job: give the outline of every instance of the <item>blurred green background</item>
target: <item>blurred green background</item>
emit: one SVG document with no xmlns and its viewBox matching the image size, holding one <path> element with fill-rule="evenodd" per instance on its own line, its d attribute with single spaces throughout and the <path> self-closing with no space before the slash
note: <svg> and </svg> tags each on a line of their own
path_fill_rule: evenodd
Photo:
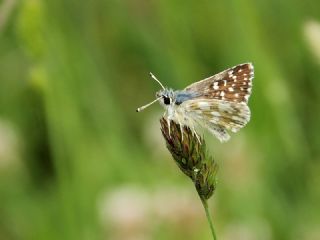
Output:
<svg viewBox="0 0 320 240">
<path fill-rule="evenodd" d="M 195 1 L 97 0 L 93 1 L 75 0 L 1 0 L 0 5 L 0 239 L 121 239 L 125 240 L 170 239 L 210 239 L 210 233 L 200 201 L 192 184 L 178 169 L 166 148 L 159 129 L 159 120 L 164 110 L 157 104 L 138 114 L 134 110 L 153 99 L 159 86 L 148 77 L 150 70 L 166 85 L 178 89 L 237 64 L 250 61 L 256 66 L 253 93 L 249 103 L 252 113 L 251 122 L 228 142 L 221 145 L 213 136 L 206 136 L 208 146 L 220 166 L 218 188 L 210 203 L 218 239 L 273 240 L 301 239 L 312 240 L 320 239 L 320 73 L 320 0 L 269 0 Z"/>
</svg>

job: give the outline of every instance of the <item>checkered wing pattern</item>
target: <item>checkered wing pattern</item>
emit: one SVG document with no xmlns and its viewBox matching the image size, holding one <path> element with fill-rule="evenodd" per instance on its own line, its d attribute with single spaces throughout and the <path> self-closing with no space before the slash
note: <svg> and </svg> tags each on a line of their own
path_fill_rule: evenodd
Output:
<svg viewBox="0 0 320 240">
<path fill-rule="evenodd" d="M 249 122 L 250 118 L 250 110 L 246 103 L 242 102 L 243 103 L 230 102 L 214 99 L 198 99 L 194 100 L 190 100 L 183 103 L 186 115 L 191 117 L 196 123 L 205 128 L 206 128 L 213 134 L 222 142 L 229 140 L 230 136 L 227 131 L 228 130 L 232 132 L 237 132 Z"/>
<path fill-rule="evenodd" d="M 250 110 L 247 104 L 251 93 L 252 81 L 254 75 L 253 66 L 251 63 L 247 63 L 238 65 L 215 75 L 193 84 L 187 87 L 185 91 L 197 92 L 197 97 L 182 103 L 182 107 L 187 115 L 200 125 L 206 128 L 222 142 L 229 140 L 230 137 L 227 130 L 234 132 L 236 132 L 246 125 L 250 119 Z"/>
<path fill-rule="evenodd" d="M 203 80 L 190 85 L 184 89 L 187 91 L 194 92 L 201 94 L 197 97 L 199 98 L 216 99 L 231 102 L 243 102 L 247 103 L 251 93 L 252 84 L 252 80 L 254 76 L 254 69 L 252 63 L 246 63 L 235 66 L 217 74 L 207 78 Z"/>
</svg>

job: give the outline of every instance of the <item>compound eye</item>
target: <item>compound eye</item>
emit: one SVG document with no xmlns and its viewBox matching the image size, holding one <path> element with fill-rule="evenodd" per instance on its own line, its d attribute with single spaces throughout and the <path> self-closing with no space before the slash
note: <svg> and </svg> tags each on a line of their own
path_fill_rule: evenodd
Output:
<svg viewBox="0 0 320 240">
<path fill-rule="evenodd" d="M 171 99 L 168 97 L 163 97 L 164 101 L 165 106 L 166 105 L 169 105 L 171 103 Z"/>
</svg>

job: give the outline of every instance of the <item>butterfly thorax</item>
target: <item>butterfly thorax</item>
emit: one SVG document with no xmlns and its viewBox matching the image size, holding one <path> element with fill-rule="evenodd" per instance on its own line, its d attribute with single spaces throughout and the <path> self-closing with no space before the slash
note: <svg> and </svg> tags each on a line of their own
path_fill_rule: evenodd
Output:
<svg viewBox="0 0 320 240">
<path fill-rule="evenodd" d="M 172 120 L 178 123 L 183 126 L 184 125 L 192 126 L 194 125 L 193 121 L 191 121 L 185 111 L 185 108 L 182 107 L 182 104 L 187 101 L 196 98 L 199 94 L 196 93 L 183 90 L 175 90 L 166 88 L 156 93 L 157 98 L 161 97 L 160 98 L 159 101 L 161 105 L 165 108 L 166 112 L 165 110 L 164 116 L 169 120 Z"/>
</svg>

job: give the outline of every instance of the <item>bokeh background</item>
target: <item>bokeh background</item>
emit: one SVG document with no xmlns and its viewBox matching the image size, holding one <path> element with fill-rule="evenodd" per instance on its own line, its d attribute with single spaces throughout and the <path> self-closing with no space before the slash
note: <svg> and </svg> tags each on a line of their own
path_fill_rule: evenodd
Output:
<svg viewBox="0 0 320 240">
<path fill-rule="evenodd" d="M 25 239 L 102 239 L 129 240 L 170 239 L 211 239 L 204 212 L 192 183 L 178 169 L 166 148 L 159 129 L 159 120 L 164 110 L 157 104 L 138 114 L 134 110 L 153 99 L 159 86 L 147 76 L 150 70 L 166 85 L 178 89 L 237 64 L 250 61 L 256 66 L 253 91 L 249 104 L 252 111 L 251 122 L 228 142 L 221 145 L 213 136 L 206 136 L 208 146 L 219 165 L 218 188 L 209 202 L 218 238 L 226 240 L 287 240 L 291 239 L 310 240 L 320 239 L 320 7 L 320 0 L 269 0 L 197 1 L 97 0 L 93 1 L 77 0 L 1 0 L 0 5 L 0 239 L 10 240 Z"/>
</svg>

